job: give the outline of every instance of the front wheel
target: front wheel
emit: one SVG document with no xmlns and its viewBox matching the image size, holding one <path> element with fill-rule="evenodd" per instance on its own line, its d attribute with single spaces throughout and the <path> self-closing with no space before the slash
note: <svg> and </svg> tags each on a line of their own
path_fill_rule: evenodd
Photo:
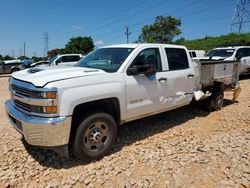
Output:
<svg viewBox="0 0 250 188">
<path fill-rule="evenodd" d="M 110 115 L 106 113 L 96 113 L 89 116 L 79 123 L 75 136 L 73 146 L 73 152 L 76 157 L 82 159 L 89 160 L 93 160 L 102 158 L 106 153 L 110 151 L 114 143 L 115 143 L 116 137 L 117 132 L 116 125 L 114 118 Z"/>
</svg>

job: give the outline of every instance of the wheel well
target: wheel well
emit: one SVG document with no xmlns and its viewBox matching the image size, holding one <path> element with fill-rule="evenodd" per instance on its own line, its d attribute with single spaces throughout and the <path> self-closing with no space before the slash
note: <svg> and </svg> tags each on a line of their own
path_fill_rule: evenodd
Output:
<svg viewBox="0 0 250 188">
<path fill-rule="evenodd" d="M 96 112 L 104 112 L 110 114 L 115 120 L 117 125 L 121 124 L 120 123 L 120 106 L 119 102 L 117 98 L 106 98 L 108 99 L 103 99 L 89 102 L 77 105 L 74 109 L 73 111 L 71 128 L 70 139 L 70 143 L 72 143 L 73 139 L 77 129 L 79 123 L 86 117 Z"/>
<path fill-rule="evenodd" d="M 12 67 L 14 68 L 11 68 L 11 72 L 17 71 L 21 70 L 20 69 L 16 67 Z"/>
</svg>

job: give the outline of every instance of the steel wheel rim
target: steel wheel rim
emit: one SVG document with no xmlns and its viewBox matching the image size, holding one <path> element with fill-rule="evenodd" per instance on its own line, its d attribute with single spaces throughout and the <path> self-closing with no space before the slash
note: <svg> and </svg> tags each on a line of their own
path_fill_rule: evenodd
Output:
<svg viewBox="0 0 250 188">
<path fill-rule="evenodd" d="M 223 104 L 223 96 L 221 95 L 222 96 L 218 96 L 217 99 L 217 106 L 218 108 L 222 108 Z"/>
<path fill-rule="evenodd" d="M 108 125 L 105 122 L 101 121 L 97 121 L 90 124 L 84 134 L 83 141 L 84 148 L 90 152 L 102 151 L 101 150 L 107 145 L 109 138 L 109 133 L 110 133 Z"/>
</svg>

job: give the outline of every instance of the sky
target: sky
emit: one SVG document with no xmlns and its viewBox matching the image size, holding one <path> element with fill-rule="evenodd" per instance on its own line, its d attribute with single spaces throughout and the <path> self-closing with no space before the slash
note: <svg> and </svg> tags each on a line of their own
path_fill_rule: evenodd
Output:
<svg viewBox="0 0 250 188">
<path fill-rule="evenodd" d="M 128 27 L 130 32 L 129 41 L 133 42 L 137 40 L 143 26 L 151 24 L 154 22 L 156 16 L 162 15 L 166 16 L 170 15 L 181 19 L 182 24 L 180 28 L 182 32 L 176 39 L 182 37 L 186 39 L 197 39 L 206 36 L 216 36 L 229 33 L 230 27 L 237 2 L 237 0 L 90 0 L 0 0 L 1 13 L 0 24 L 0 54 L 18 57 L 24 53 L 24 42 L 25 48 L 26 56 L 43 56 L 45 47 L 45 33 L 48 33 L 48 46 L 49 50 L 57 48 L 64 48 L 66 43 L 73 37 L 80 36 L 91 36 L 94 42 L 96 47 L 114 44 L 126 43 L 125 27 Z"/>
</svg>

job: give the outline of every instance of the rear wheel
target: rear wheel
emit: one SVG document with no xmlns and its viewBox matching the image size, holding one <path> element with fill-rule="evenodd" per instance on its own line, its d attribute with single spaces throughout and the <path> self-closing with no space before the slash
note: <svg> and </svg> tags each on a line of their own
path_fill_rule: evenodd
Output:
<svg viewBox="0 0 250 188">
<path fill-rule="evenodd" d="M 223 108 L 224 92 L 221 90 L 217 91 L 214 91 L 212 95 L 204 100 L 203 103 L 205 110 L 210 111 L 217 111 L 221 110 L 222 106 Z"/>
<path fill-rule="evenodd" d="M 106 153 L 110 151 L 116 139 L 116 124 L 114 118 L 110 115 L 106 113 L 96 113 L 89 116 L 80 122 L 76 131 L 76 132 L 73 145 L 73 149 L 74 155 L 78 158 L 88 160 L 92 160 L 99 159 L 105 155 Z"/>
<path fill-rule="evenodd" d="M 216 93 L 212 94 L 211 99 L 211 106 L 212 110 L 218 111 L 221 110 L 222 106 L 223 107 L 224 94 L 223 91 L 217 91 L 219 92 L 214 92 Z"/>
</svg>

